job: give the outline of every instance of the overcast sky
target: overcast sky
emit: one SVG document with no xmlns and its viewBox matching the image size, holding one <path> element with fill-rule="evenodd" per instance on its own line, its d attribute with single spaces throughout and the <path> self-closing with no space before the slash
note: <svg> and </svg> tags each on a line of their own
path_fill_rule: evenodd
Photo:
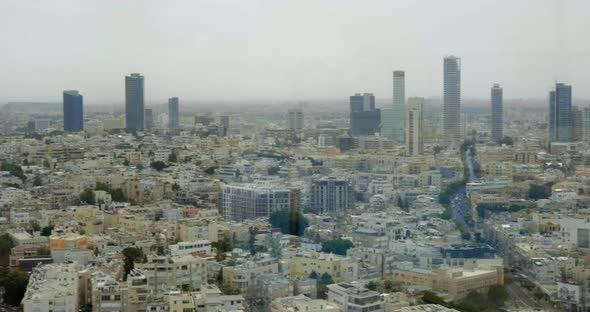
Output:
<svg viewBox="0 0 590 312">
<path fill-rule="evenodd" d="M 464 97 L 488 98 L 491 84 L 498 82 L 503 86 L 506 98 L 543 98 L 556 80 L 572 84 L 574 97 L 590 97 L 590 0 L 536 0 L 436 0 L 428 1 L 316 0 L 210 1 L 82 0 L 60 1 L 0 0 L 0 101 L 61 101 L 61 90 L 79 89 L 88 104 L 123 102 L 124 74 L 139 72 L 146 76 L 146 100 L 159 101 L 175 95 L 185 100 L 224 100 L 259 99 L 282 100 L 345 99 L 354 92 L 374 92 L 377 98 L 391 98 L 392 69 L 406 70 L 406 96 L 438 96 L 442 95 L 442 60 L 444 55 L 453 54 L 462 57 L 462 92 Z"/>
</svg>

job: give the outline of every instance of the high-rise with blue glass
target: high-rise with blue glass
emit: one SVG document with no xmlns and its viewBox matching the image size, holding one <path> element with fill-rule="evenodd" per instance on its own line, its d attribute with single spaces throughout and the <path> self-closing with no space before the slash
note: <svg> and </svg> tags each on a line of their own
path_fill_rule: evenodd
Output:
<svg viewBox="0 0 590 312">
<path fill-rule="evenodd" d="M 571 99 L 572 86 L 561 83 L 556 83 L 555 90 L 550 92 L 549 97 L 549 142 L 571 142 L 572 140 L 573 121 Z"/>
<path fill-rule="evenodd" d="M 83 130 L 83 97 L 78 91 L 74 90 L 68 91 L 63 91 L 63 115 L 64 131 L 69 132 L 77 132 Z"/>
<path fill-rule="evenodd" d="M 353 96 L 350 96 L 350 128 L 352 136 L 367 135 L 373 135 L 377 132 L 379 132 L 381 119 L 380 110 L 375 108 L 375 98 L 373 94 L 369 93 L 362 94 L 358 93 Z"/>
<path fill-rule="evenodd" d="M 126 130 L 130 132 L 137 131 L 144 131 L 144 116 L 145 112 L 144 107 L 144 77 L 137 73 L 133 73 L 125 77 L 125 93 L 126 123 Z"/>
<path fill-rule="evenodd" d="M 179 128 L 179 101 L 178 97 L 173 97 L 168 99 L 168 110 L 169 126 L 169 130 L 171 134 L 176 134 Z"/>
</svg>

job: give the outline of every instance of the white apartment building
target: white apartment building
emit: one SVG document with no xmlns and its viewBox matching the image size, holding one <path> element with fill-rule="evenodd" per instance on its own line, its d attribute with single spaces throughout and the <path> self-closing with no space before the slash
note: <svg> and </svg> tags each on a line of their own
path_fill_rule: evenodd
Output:
<svg viewBox="0 0 590 312">
<path fill-rule="evenodd" d="M 173 245 L 169 245 L 168 252 L 170 256 L 180 256 L 189 255 L 193 253 L 199 253 L 208 255 L 212 254 L 210 241 L 206 240 L 201 240 L 197 241 L 184 241 Z"/>
<path fill-rule="evenodd" d="M 277 211 L 288 211 L 290 208 L 290 190 L 280 187 L 262 186 L 251 184 L 245 184 L 243 185 L 224 185 L 222 188 L 222 208 L 224 216 L 226 220 L 241 221 L 251 219 L 255 219 L 270 216 L 271 213 Z"/>
<path fill-rule="evenodd" d="M 23 310 L 26 312 L 51 312 L 55 311 L 72 312 L 78 311 L 78 304 L 79 282 L 78 273 L 80 266 L 76 264 L 48 264 L 35 268 L 29 280 L 26 292 L 22 300 Z"/>
<path fill-rule="evenodd" d="M 332 284 L 327 286 L 329 290 L 328 293 L 328 302 L 333 303 L 341 307 L 343 312 L 363 312 L 367 311 L 376 312 L 384 312 L 380 294 L 377 292 L 369 290 L 358 285 L 346 283 L 339 283 L 337 284 Z"/>
<path fill-rule="evenodd" d="M 207 260 L 197 256 L 186 255 L 182 256 L 175 256 L 171 257 L 165 256 L 148 256 L 148 263 L 136 263 L 135 267 L 143 272 L 147 280 L 149 290 L 153 292 L 161 292 L 171 290 L 180 290 L 182 289 L 190 291 L 199 290 L 201 286 L 207 283 Z"/>
</svg>

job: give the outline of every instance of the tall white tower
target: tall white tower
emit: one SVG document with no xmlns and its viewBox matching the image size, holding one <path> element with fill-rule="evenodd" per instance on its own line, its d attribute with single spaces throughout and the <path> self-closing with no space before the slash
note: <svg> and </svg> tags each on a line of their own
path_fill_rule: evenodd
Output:
<svg viewBox="0 0 590 312">
<path fill-rule="evenodd" d="M 406 128 L 405 132 L 406 138 L 406 149 L 407 155 L 418 155 L 422 154 L 424 149 L 423 128 L 424 120 L 423 116 L 424 102 L 424 98 L 418 97 L 412 97 L 408 99 L 408 104 L 406 116 Z"/>
</svg>

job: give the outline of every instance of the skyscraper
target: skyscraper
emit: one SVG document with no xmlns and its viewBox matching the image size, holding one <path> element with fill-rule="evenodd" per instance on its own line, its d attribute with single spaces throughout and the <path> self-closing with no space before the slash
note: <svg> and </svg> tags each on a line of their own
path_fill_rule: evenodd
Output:
<svg viewBox="0 0 590 312">
<path fill-rule="evenodd" d="M 168 99 L 168 108 L 169 128 L 169 132 L 172 134 L 176 134 L 178 130 L 179 126 L 179 102 L 178 97 L 173 97 Z"/>
<path fill-rule="evenodd" d="M 75 90 L 69 91 L 63 91 L 63 115 L 64 131 L 69 132 L 75 132 L 83 130 L 83 96 L 79 92 Z"/>
<path fill-rule="evenodd" d="M 137 73 L 133 73 L 125 77 L 125 91 L 126 99 L 125 97 L 126 119 L 126 131 L 144 131 L 144 77 Z"/>
<path fill-rule="evenodd" d="M 393 140 L 395 139 L 394 132 L 395 134 L 395 129 L 399 123 L 396 117 L 395 111 L 392 108 L 388 109 L 382 109 L 380 114 L 381 118 L 381 135 L 389 139 Z"/>
<path fill-rule="evenodd" d="M 400 142 L 404 142 L 404 132 L 405 126 L 404 126 L 406 114 L 405 86 L 405 71 L 397 70 L 393 72 L 393 113 L 392 111 L 394 121 L 392 129 L 393 131 L 392 135 L 392 139 Z"/>
<path fill-rule="evenodd" d="M 571 86 L 560 83 L 556 83 L 555 90 L 549 92 L 549 142 L 568 142 L 572 141 L 572 127 L 573 123 L 571 101 Z"/>
<path fill-rule="evenodd" d="M 362 95 L 358 93 L 353 96 L 350 96 L 350 127 L 352 135 L 373 135 L 378 132 L 381 119 L 380 110 L 375 109 L 375 96 L 371 93 L 365 93 Z"/>
<path fill-rule="evenodd" d="M 582 110 L 577 106 L 572 106 L 572 122 L 573 120 L 572 129 L 572 140 L 575 142 L 583 140 L 583 129 L 584 125 L 583 114 Z"/>
<path fill-rule="evenodd" d="M 220 129 L 220 134 L 223 138 L 224 137 L 228 136 L 228 132 L 230 128 L 230 116 L 226 114 L 222 114 L 220 117 L 220 125 L 219 123 Z"/>
<path fill-rule="evenodd" d="M 503 137 L 503 90 L 498 84 L 494 84 L 491 90 L 491 120 L 490 124 L 491 128 L 491 140 L 497 143 L 501 141 Z"/>
<path fill-rule="evenodd" d="M 443 111 L 443 135 L 446 141 L 450 143 L 458 143 L 461 139 L 461 131 L 460 126 L 461 120 L 461 76 L 460 59 L 455 56 L 448 56 L 444 58 L 444 72 L 443 76 L 444 80 Z"/>
<path fill-rule="evenodd" d="M 145 130 L 148 131 L 152 131 L 154 126 L 154 121 L 153 110 L 151 109 L 145 109 L 145 113 L 144 117 L 145 121 Z"/>
<path fill-rule="evenodd" d="M 294 109 L 288 111 L 287 124 L 287 128 L 292 131 L 299 131 L 303 130 L 304 124 L 304 114 L 302 110 L 300 109 Z"/>
<path fill-rule="evenodd" d="M 408 104 L 406 118 L 406 128 L 405 132 L 406 138 L 406 149 L 407 155 L 419 155 L 423 153 L 424 140 L 423 137 L 423 126 L 424 120 L 423 116 L 424 104 L 424 99 L 417 97 L 408 98 Z"/>
<path fill-rule="evenodd" d="M 585 107 L 583 110 L 583 139 L 586 143 L 590 143 L 590 107 Z"/>
</svg>

